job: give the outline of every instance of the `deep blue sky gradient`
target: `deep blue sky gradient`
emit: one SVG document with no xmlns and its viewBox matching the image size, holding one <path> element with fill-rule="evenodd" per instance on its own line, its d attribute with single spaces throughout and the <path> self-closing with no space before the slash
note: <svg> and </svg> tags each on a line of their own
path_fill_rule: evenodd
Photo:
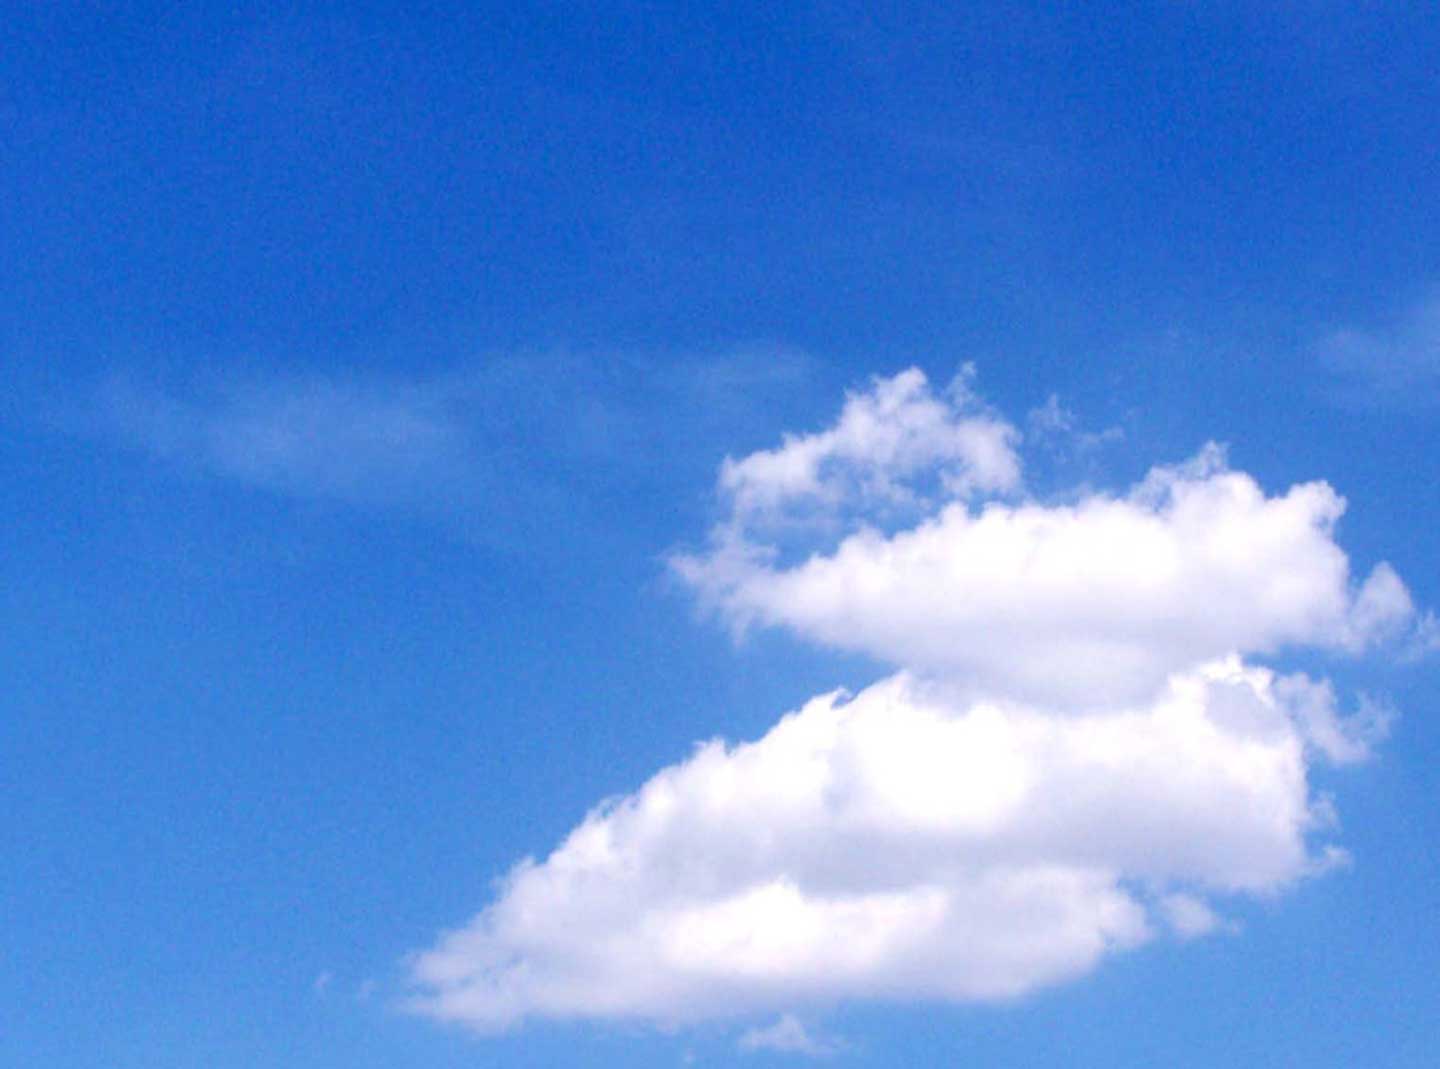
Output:
<svg viewBox="0 0 1440 1069">
<path fill-rule="evenodd" d="M 721 1027 L 668 1036 L 639 1028 L 541 1026 L 479 1041 L 395 1013 L 400 958 L 477 910 L 514 860 L 547 851 L 594 802 L 628 789 L 705 737 L 751 738 L 814 692 L 874 679 L 878 669 L 762 634 L 737 647 L 664 579 L 663 554 L 704 537 L 718 461 L 829 420 L 845 388 L 916 362 L 940 382 L 973 359 L 981 392 L 1015 420 L 1056 392 L 1089 428 L 1122 427 L 1124 440 L 1056 474 L 1114 487 L 1217 438 L 1271 490 L 1323 476 L 1352 501 L 1339 538 L 1361 570 L 1389 558 L 1423 605 L 1438 606 L 1440 347 L 1405 398 L 1327 370 L 1325 340 L 1344 328 L 1390 337 L 1440 280 L 1440 24 L 1427 4 L 1269 4 L 760 5 L 13 4 L 0 39 L 0 356 L 10 385 L 0 406 L 0 919 L 0 1063 L 17 1067 L 635 1065 L 755 1063 Z M 1270 904 L 1237 904 L 1244 932 L 1120 956 L 1080 982 L 1004 1008 L 842 1006 L 829 1022 L 860 1065 L 1432 1066 L 1440 1036 L 1440 740 L 1434 664 L 1325 663 L 1341 684 L 1391 695 L 1404 715 L 1375 765 L 1323 776 L 1357 864 Z M 468 429 L 466 464 L 425 468 L 413 489 L 256 480 L 118 429 L 106 401 L 118 388 L 208 413 L 228 395 L 318 382 L 379 392 L 436 390 Z"/>
</svg>

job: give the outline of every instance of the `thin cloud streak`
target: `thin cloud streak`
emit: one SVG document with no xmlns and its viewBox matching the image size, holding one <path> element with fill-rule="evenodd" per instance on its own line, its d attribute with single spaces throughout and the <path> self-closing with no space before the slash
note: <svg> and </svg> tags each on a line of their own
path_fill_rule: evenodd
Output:
<svg viewBox="0 0 1440 1069">
<path fill-rule="evenodd" d="M 1440 403 L 1440 288 L 1427 293 L 1384 326 L 1366 329 L 1351 327 L 1333 332 L 1318 345 L 1321 364 L 1332 376 L 1338 396 L 1345 401 L 1369 406 L 1405 409 L 1431 408 Z"/>
<path fill-rule="evenodd" d="M 707 438 L 751 418 L 755 401 L 796 390 L 814 371 L 805 356 L 788 350 L 757 348 L 721 356 L 663 362 L 638 357 L 524 356 L 496 358 L 467 370 L 434 377 L 381 375 L 320 376 L 282 375 L 176 380 L 114 376 L 58 410 L 49 423 L 61 431 L 144 453 L 180 473 L 232 483 L 285 498 L 367 508 L 407 510 L 460 526 L 483 539 L 522 548 L 530 534 L 568 513 L 599 525 L 605 512 L 598 498 L 608 491 L 660 493 L 668 481 L 685 476 Z"/>
</svg>

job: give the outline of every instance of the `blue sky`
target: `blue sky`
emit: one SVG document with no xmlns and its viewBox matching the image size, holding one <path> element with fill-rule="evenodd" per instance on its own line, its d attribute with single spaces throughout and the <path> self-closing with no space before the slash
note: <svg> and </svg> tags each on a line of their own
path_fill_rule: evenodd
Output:
<svg viewBox="0 0 1440 1069">
<path fill-rule="evenodd" d="M 0 53 L 0 422 L 5 699 L 0 709 L 1 1064 L 58 1066 L 337 1066 L 831 1064 L 1429 1066 L 1440 1020 L 1436 634 L 1440 368 L 1440 200 L 1433 195 L 1438 28 L 1422 4 L 991 5 L 950 11 L 906 5 L 122 5 L 52 4 L 10 10 Z"/>
</svg>

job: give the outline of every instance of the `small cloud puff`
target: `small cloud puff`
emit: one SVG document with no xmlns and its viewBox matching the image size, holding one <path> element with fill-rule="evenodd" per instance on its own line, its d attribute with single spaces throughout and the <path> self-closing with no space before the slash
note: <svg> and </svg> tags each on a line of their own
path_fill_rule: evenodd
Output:
<svg viewBox="0 0 1440 1069">
<path fill-rule="evenodd" d="M 1076 449 L 1083 452 L 1123 440 L 1124 432 L 1120 426 L 1112 426 L 1098 432 L 1082 430 L 1077 415 L 1062 404 L 1058 395 L 1051 393 L 1044 404 L 1033 409 L 1027 414 L 1026 423 L 1032 437 L 1058 444 L 1071 445 Z"/>
<path fill-rule="evenodd" d="M 1162 914 L 1172 931 L 1182 940 L 1194 939 L 1228 927 L 1233 930 L 1212 908 L 1206 901 L 1194 895 L 1182 893 L 1175 893 L 1164 896 L 1159 903 Z"/>
<path fill-rule="evenodd" d="M 840 1052 L 844 1046 L 837 1041 L 814 1033 L 792 1014 L 784 1014 L 769 1026 L 752 1028 L 744 1032 L 738 1040 L 739 1048 L 748 1051 L 764 1050 L 815 1057 L 826 1057 Z"/>
<path fill-rule="evenodd" d="M 933 392 L 923 372 L 912 368 L 888 379 L 874 379 L 869 390 L 850 394 L 834 427 L 817 433 L 786 437 L 780 446 L 723 462 L 719 483 L 738 524 L 766 523 L 810 513 L 829 514 L 848 507 L 875 508 L 921 502 L 921 479 L 934 480 L 950 496 L 1009 490 L 1019 482 L 1020 462 L 1013 448 L 1019 435 L 1008 423 L 984 410 L 969 389 L 969 373 L 962 373 L 941 396 Z"/>
</svg>

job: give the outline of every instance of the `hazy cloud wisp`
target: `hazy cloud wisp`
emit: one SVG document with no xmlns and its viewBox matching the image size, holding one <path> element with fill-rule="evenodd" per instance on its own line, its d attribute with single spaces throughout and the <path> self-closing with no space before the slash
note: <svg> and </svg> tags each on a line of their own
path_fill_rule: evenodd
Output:
<svg viewBox="0 0 1440 1069">
<path fill-rule="evenodd" d="M 1324 366 L 1338 380 L 1350 400 L 1401 408 L 1432 407 L 1440 402 L 1440 290 L 1434 290 L 1411 305 L 1391 323 L 1378 328 L 1346 328 L 1333 332 L 1319 343 L 1319 355 Z"/>
</svg>

